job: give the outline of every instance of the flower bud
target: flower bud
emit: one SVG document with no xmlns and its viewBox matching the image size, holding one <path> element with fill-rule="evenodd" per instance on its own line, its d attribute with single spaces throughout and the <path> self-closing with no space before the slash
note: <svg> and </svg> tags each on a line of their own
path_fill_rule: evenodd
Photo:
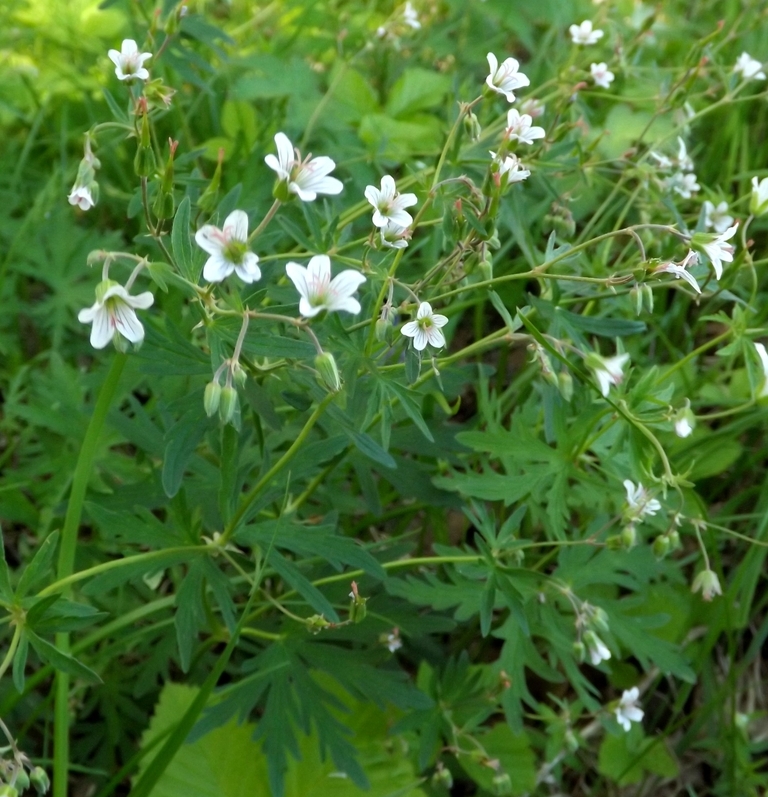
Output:
<svg viewBox="0 0 768 797">
<path fill-rule="evenodd" d="M 758 178 L 756 176 L 752 178 L 752 192 L 750 200 L 750 213 L 757 217 L 765 214 L 768 210 L 768 177 L 758 182 Z"/>
<path fill-rule="evenodd" d="M 30 778 L 25 769 L 23 767 L 18 770 L 16 774 L 16 778 L 14 782 L 14 786 L 18 788 L 22 793 L 29 788 L 30 784 Z"/>
<path fill-rule="evenodd" d="M 208 213 L 213 213 L 217 205 L 222 172 L 222 165 L 226 151 L 221 147 L 218 152 L 218 160 L 216 169 L 210 182 L 197 201 L 197 206 Z"/>
<path fill-rule="evenodd" d="M 330 626 L 330 622 L 321 615 L 316 614 L 307 619 L 306 624 L 307 629 L 310 633 L 317 634 L 321 631 Z"/>
<path fill-rule="evenodd" d="M 32 785 L 40 796 L 48 792 L 50 788 L 50 781 L 46 771 L 41 766 L 35 766 L 30 773 L 30 781 Z"/>
<path fill-rule="evenodd" d="M 647 284 L 643 284 L 641 287 L 641 291 L 643 296 L 644 303 L 649 313 L 653 313 L 654 303 L 654 297 L 653 290 L 651 286 Z"/>
<path fill-rule="evenodd" d="M 569 371 L 561 371 L 558 375 L 558 387 L 562 396 L 566 401 L 570 402 L 573 395 L 573 380 Z"/>
<path fill-rule="evenodd" d="M 208 417 L 211 417 L 218 411 L 220 403 L 222 389 L 217 381 L 212 381 L 206 385 L 204 396 L 204 408 Z"/>
<path fill-rule="evenodd" d="M 471 111 L 463 117 L 463 124 L 467 135 L 471 141 L 476 142 L 480 138 L 482 131 L 479 121 L 475 113 Z"/>
<path fill-rule="evenodd" d="M 675 529 L 670 530 L 667 536 L 668 536 L 670 545 L 670 550 L 675 551 L 681 547 L 679 532 Z"/>
<path fill-rule="evenodd" d="M 694 580 L 692 587 L 692 592 L 696 592 L 700 590 L 702 594 L 702 598 L 706 601 L 711 601 L 714 596 L 718 595 L 722 595 L 722 591 L 717 574 L 710 569 L 705 569 L 698 574 Z"/>
<path fill-rule="evenodd" d="M 235 384 L 240 387 L 244 387 L 247 380 L 247 374 L 246 372 L 239 363 L 238 363 L 233 366 L 232 374 Z"/>
<path fill-rule="evenodd" d="M 452 773 L 439 761 L 437 767 L 432 777 L 432 785 L 438 787 L 442 787 L 450 791 L 453 786 L 453 780 Z"/>
<path fill-rule="evenodd" d="M 380 317 L 375 324 L 375 337 L 378 342 L 387 342 L 390 340 L 391 336 L 392 325 L 390 320 Z"/>
<path fill-rule="evenodd" d="M 600 630 L 607 633 L 609 630 L 609 619 L 605 610 L 600 607 L 592 607 L 591 623 Z"/>
<path fill-rule="evenodd" d="M 578 661 L 583 662 L 585 658 L 586 649 L 584 643 L 579 640 L 574 642 L 572 647 L 574 656 Z"/>
<path fill-rule="evenodd" d="M 234 416 L 238 406 L 238 395 L 236 389 L 230 386 L 226 386 L 221 389 L 219 411 L 220 417 L 223 423 L 229 423 Z"/>
<path fill-rule="evenodd" d="M 8 784 L 0 785 L 0 797 L 18 797 L 19 792 L 16 788 Z"/>
<path fill-rule="evenodd" d="M 654 556 L 658 559 L 663 559 L 668 553 L 670 549 L 670 541 L 668 536 L 665 534 L 657 537 L 653 542 L 652 549 Z"/>
<path fill-rule="evenodd" d="M 156 165 L 156 160 L 154 151 L 151 146 L 146 147 L 139 143 L 134 160 L 134 170 L 137 176 L 142 177 L 148 177 L 155 173 Z"/>
<path fill-rule="evenodd" d="M 349 617 L 352 622 L 356 624 L 361 622 L 365 619 L 367 598 L 364 598 L 359 595 L 357 584 L 353 580 L 352 585 L 352 590 L 350 594 L 351 602 L 349 612 Z"/>
<path fill-rule="evenodd" d="M 634 547 L 637 542 L 637 534 L 634 525 L 630 524 L 622 529 L 620 536 L 621 542 L 623 547 L 628 550 Z"/>
<path fill-rule="evenodd" d="M 341 388 L 341 378 L 333 355 L 329 352 L 323 352 L 315 357 L 315 367 L 318 373 L 320 383 L 328 389 L 332 393 L 337 393 Z"/>
</svg>

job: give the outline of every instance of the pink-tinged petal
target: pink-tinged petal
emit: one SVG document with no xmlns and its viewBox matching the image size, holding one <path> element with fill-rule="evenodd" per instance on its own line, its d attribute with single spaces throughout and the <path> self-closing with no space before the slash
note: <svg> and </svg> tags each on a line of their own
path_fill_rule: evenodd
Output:
<svg viewBox="0 0 768 797">
<path fill-rule="evenodd" d="M 417 313 L 417 319 L 422 319 L 432 314 L 432 308 L 430 302 L 422 302 L 419 307 Z"/>
<path fill-rule="evenodd" d="M 286 274 L 293 283 L 300 296 L 305 300 L 309 297 L 309 289 L 307 279 L 307 269 L 299 264 L 294 262 L 288 262 L 286 265 Z"/>
<path fill-rule="evenodd" d="M 226 243 L 223 232 L 218 228 L 211 224 L 202 226 L 195 234 L 195 243 L 210 255 L 219 255 L 225 247 Z"/>
<path fill-rule="evenodd" d="M 223 227 L 223 231 L 227 240 L 234 240 L 240 242 L 246 242 L 248 235 L 248 216 L 243 210 L 235 210 L 226 217 Z"/>
<path fill-rule="evenodd" d="M 213 254 L 206 262 L 203 271 L 203 277 L 207 282 L 218 283 L 222 281 L 234 271 L 234 265 L 219 254 Z"/>
<path fill-rule="evenodd" d="M 401 329 L 401 334 L 408 337 L 414 337 L 418 334 L 420 327 L 416 321 L 411 321 L 404 324 Z"/>
<path fill-rule="evenodd" d="M 433 326 L 425 330 L 426 335 L 429 342 L 433 347 L 438 348 L 444 347 L 446 343 L 445 338 L 442 332 L 439 328 Z"/>
<path fill-rule="evenodd" d="M 352 269 L 341 271 L 330 283 L 330 291 L 336 295 L 343 296 L 349 296 L 356 292 L 361 284 L 366 281 L 366 277 L 359 272 Z"/>
<path fill-rule="evenodd" d="M 331 265 L 330 258 L 326 255 L 315 255 L 310 260 L 307 267 L 306 274 L 307 283 L 312 291 L 315 285 L 322 290 L 331 283 Z"/>
<path fill-rule="evenodd" d="M 148 291 L 134 296 L 128 295 L 125 299 L 127 304 L 134 308 L 141 309 L 147 309 L 154 304 L 154 295 Z"/>
<path fill-rule="evenodd" d="M 432 316 L 432 322 L 435 326 L 439 328 L 445 326 L 448 322 L 449 319 L 445 316 L 441 314 L 434 313 Z"/>
<path fill-rule="evenodd" d="M 96 349 L 102 349 L 111 341 L 113 334 L 113 330 L 109 314 L 105 307 L 101 307 L 94 317 L 90 338 L 91 345 Z"/>
<path fill-rule="evenodd" d="M 131 307 L 124 303 L 119 302 L 114 309 L 114 321 L 117 331 L 133 344 L 143 340 L 144 336 L 144 329 L 135 312 Z"/>
<path fill-rule="evenodd" d="M 359 314 L 361 311 L 361 306 L 358 300 L 354 297 L 346 297 L 336 300 L 335 299 L 329 304 L 328 309 L 335 311 L 344 311 L 353 314 Z"/>
</svg>

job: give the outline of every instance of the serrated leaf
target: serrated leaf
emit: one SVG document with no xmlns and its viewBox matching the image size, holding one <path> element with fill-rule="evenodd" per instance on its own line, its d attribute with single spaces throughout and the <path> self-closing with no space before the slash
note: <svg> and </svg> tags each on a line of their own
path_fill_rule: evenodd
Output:
<svg viewBox="0 0 768 797">
<path fill-rule="evenodd" d="M 176 594 L 176 610 L 174 621 L 182 671 L 188 672 L 194 647 L 197 641 L 199 631 L 205 619 L 205 613 L 203 605 L 203 561 L 198 558 L 188 569 Z"/>
<path fill-rule="evenodd" d="M 53 645 L 42 638 L 29 629 L 25 629 L 25 634 L 30 644 L 44 662 L 50 663 L 56 669 L 64 672 L 93 684 L 102 683 L 101 679 L 96 673 L 73 657 L 59 650 Z"/>
<path fill-rule="evenodd" d="M 334 608 L 321 592 L 315 587 L 310 582 L 293 563 L 283 557 L 276 549 L 272 548 L 269 553 L 267 562 L 290 587 L 300 594 L 315 611 L 334 623 L 338 623 L 340 620 Z"/>
<path fill-rule="evenodd" d="M 32 560 L 22 574 L 17 586 L 16 594 L 18 599 L 23 598 L 31 588 L 53 569 L 54 558 L 59 537 L 59 533 L 57 529 L 49 535 L 38 548 Z"/>
</svg>

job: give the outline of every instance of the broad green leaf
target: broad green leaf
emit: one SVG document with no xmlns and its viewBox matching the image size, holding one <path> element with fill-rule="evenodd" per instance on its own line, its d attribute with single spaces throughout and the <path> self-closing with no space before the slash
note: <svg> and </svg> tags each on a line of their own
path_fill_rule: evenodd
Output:
<svg viewBox="0 0 768 797">
<path fill-rule="evenodd" d="M 676 777 L 679 768 L 667 749 L 663 737 L 658 737 L 654 739 L 642 738 L 642 733 L 639 728 L 633 728 L 629 733 L 622 732 L 618 736 L 607 734 L 604 738 L 599 750 L 598 770 L 621 786 L 625 786 L 642 781 L 650 773 L 667 778 Z"/>
<path fill-rule="evenodd" d="M 409 68 L 397 80 L 392 88 L 387 104 L 387 113 L 391 116 L 397 118 L 406 118 L 413 113 L 436 107 L 441 104 L 443 99 L 451 87 L 451 78 L 435 71 L 418 68 Z"/>
</svg>

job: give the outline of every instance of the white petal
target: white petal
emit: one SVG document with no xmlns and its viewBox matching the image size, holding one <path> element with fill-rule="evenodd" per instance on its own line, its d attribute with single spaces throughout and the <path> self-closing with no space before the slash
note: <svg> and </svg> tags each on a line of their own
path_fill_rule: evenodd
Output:
<svg viewBox="0 0 768 797">
<path fill-rule="evenodd" d="M 348 269 L 341 272 L 330 282 L 329 291 L 335 297 L 345 298 L 353 295 L 358 289 L 360 285 L 366 281 L 366 277 L 359 272 L 352 269 Z"/>
<path fill-rule="evenodd" d="M 146 309 L 153 305 L 154 297 L 151 292 L 148 291 L 134 296 L 127 295 L 125 298 L 126 303 L 133 308 L 142 309 Z"/>
<path fill-rule="evenodd" d="M 113 63 L 117 68 L 121 68 L 121 63 L 122 63 L 121 59 L 122 57 L 120 52 L 114 49 L 110 49 L 108 52 L 108 56 Z"/>
<path fill-rule="evenodd" d="M 432 308 L 430 302 L 422 302 L 419 307 L 417 313 L 417 319 L 422 319 L 428 316 L 432 315 Z"/>
<path fill-rule="evenodd" d="M 381 192 L 374 185 L 370 185 L 365 188 L 364 194 L 369 203 L 375 208 L 376 208 L 378 213 L 378 208 L 381 202 Z M 755 180 L 758 178 L 754 178 Z"/>
<path fill-rule="evenodd" d="M 208 224 L 199 229 L 195 234 L 195 241 L 203 250 L 212 255 L 217 255 L 221 253 L 225 247 L 225 239 L 222 231 L 213 225 Z"/>
<path fill-rule="evenodd" d="M 135 310 L 128 305 L 119 301 L 114 309 L 114 322 L 117 329 L 126 339 L 133 343 L 143 340 L 144 336 L 144 329 L 137 317 Z"/>
<path fill-rule="evenodd" d="M 401 329 L 401 334 L 408 337 L 415 337 L 418 333 L 420 329 L 419 324 L 415 321 L 411 321 L 404 324 Z"/>
<path fill-rule="evenodd" d="M 299 310 L 301 315 L 308 318 L 315 316 L 327 308 L 323 304 L 313 306 L 306 298 L 302 297 L 299 304 Z"/>
<path fill-rule="evenodd" d="M 753 344 L 760 359 L 766 377 L 768 377 L 768 352 L 764 344 L 756 342 Z"/>
<path fill-rule="evenodd" d="M 420 351 L 424 350 L 428 343 L 428 336 L 424 329 L 419 328 L 416 333 L 414 337 L 414 348 Z"/>
<path fill-rule="evenodd" d="M 274 138 L 278 155 L 279 169 L 289 173 L 295 158 L 294 149 L 292 143 L 284 133 L 278 132 Z"/>
<path fill-rule="evenodd" d="M 445 316 L 441 314 L 433 313 L 432 316 L 432 323 L 438 328 L 442 327 L 447 324 L 449 319 Z"/>
<path fill-rule="evenodd" d="M 358 300 L 353 297 L 347 297 L 336 300 L 336 298 L 328 303 L 328 310 L 335 311 L 344 311 L 353 314 L 359 314 L 361 311 L 361 306 Z"/>
<path fill-rule="evenodd" d="M 413 223 L 413 218 L 407 211 L 400 209 L 395 209 L 388 215 L 388 220 L 401 227 L 408 227 Z M 385 226 L 387 221 L 387 217 L 384 218 L 385 223 L 377 225 L 375 226 Z"/>
<path fill-rule="evenodd" d="M 91 345 L 96 349 L 102 349 L 109 343 L 113 335 L 113 330 L 109 314 L 105 307 L 101 307 L 94 317 L 90 338 Z"/>
<path fill-rule="evenodd" d="M 218 254 L 214 254 L 206 261 L 203 271 L 203 277 L 207 282 L 216 283 L 223 281 L 226 277 L 230 275 L 235 268 L 233 264 L 222 256 Z"/>
<path fill-rule="evenodd" d="M 498 69 L 498 61 L 496 57 L 493 53 L 488 53 L 487 58 L 490 74 L 490 78 L 494 77 Z"/>
<path fill-rule="evenodd" d="M 77 318 L 82 323 L 91 323 L 103 306 L 97 302 L 89 308 L 85 308 L 79 311 Z M 754 344 L 757 346 L 763 344 Z"/>
<path fill-rule="evenodd" d="M 307 299 L 309 295 L 309 291 L 307 279 L 307 269 L 299 264 L 294 262 L 288 262 L 286 265 L 286 274 L 293 283 L 303 300 Z M 302 311 L 302 316 L 307 314 Z M 314 315 L 314 312 L 309 315 Z"/>
<path fill-rule="evenodd" d="M 384 175 L 381 180 L 381 197 L 387 201 L 391 201 L 396 196 L 396 185 L 394 179 L 389 175 Z"/>
<path fill-rule="evenodd" d="M 446 343 L 445 338 L 442 332 L 439 328 L 433 326 L 425 330 L 428 341 L 433 347 L 438 348 L 444 347 Z"/>
<path fill-rule="evenodd" d="M 248 237 L 248 216 L 243 210 L 235 210 L 226 217 L 223 227 L 223 231 L 227 240 L 234 240 L 240 242 L 246 242 Z"/>
<path fill-rule="evenodd" d="M 251 252 L 247 252 L 242 263 L 235 266 L 235 272 L 242 281 L 250 284 L 261 279 L 261 271 L 258 265 L 258 256 Z"/>
</svg>

